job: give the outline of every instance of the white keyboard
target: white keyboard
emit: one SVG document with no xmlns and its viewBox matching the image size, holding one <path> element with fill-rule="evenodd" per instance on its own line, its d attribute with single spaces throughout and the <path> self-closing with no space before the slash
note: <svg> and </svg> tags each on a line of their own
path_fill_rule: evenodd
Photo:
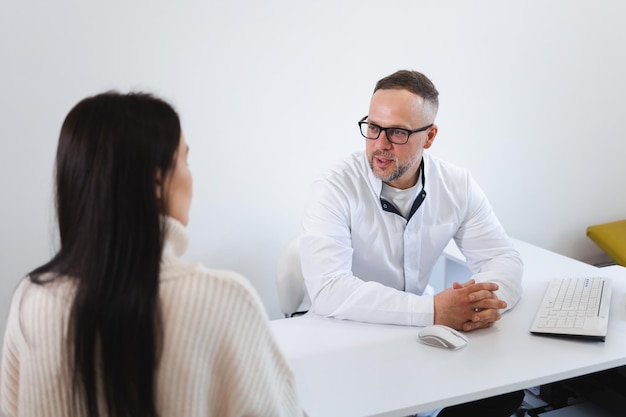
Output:
<svg viewBox="0 0 626 417">
<path fill-rule="evenodd" d="M 550 282 L 538 309 L 530 331 L 535 334 L 573 336 L 597 339 L 604 341 L 607 332 L 611 293 L 611 279 L 604 277 L 563 277 L 561 278 L 553 278 Z"/>
</svg>

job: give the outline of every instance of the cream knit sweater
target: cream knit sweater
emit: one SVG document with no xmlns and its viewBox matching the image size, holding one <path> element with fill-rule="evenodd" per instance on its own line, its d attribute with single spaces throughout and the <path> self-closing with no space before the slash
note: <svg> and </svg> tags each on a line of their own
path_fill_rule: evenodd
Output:
<svg viewBox="0 0 626 417">
<path fill-rule="evenodd" d="M 276 345 L 267 321 L 267 316 L 254 289 L 242 276 L 230 271 L 207 269 L 201 266 L 187 264 L 178 257 L 186 250 L 187 238 L 184 226 L 168 217 L 167 240 L 162 261 L 160 297 L 164 335 L 164 346 L 157 374 L 157 408 L 161 417 L 204 416 L 226 417 L 231 416 L 301 416 L 292 373 Z M 71 390 L 64 346 L 69 308 L 71 304 L 74 285 L 71 279 L 59 279 L 48 285 L 34 285 L 27 277 L 19 285 L 13 297 L 3 347 L 0 397 L 2 409 L 9 416 L 25 416 L 70 417 L 68 402 Z"/>
</svg>

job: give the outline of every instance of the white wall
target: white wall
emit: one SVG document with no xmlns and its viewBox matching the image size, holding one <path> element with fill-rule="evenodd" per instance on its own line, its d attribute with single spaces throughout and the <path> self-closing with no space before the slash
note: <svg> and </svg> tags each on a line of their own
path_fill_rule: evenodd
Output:
<svg viewBox="0 0 626 417">
<path fill-rule="evenodd" d="M 191 151 L 190 161 L 195 183 L 187 259 L 243 272 L 257 288 L 272 319 L 280 316 L 273 279 L 279 250 L 297 233 L 307 186 L 316 174 L 352 151 L 364 147 L 355 122 L 367 113 L 370 95 L 376 80 L 400 68 L 418 69 L 430 76 L 440 91 L 439 137 L 430 152 L 470 168 L 489 196 L 502 222 L 512 236 L 582 260 L 601 256 L 601 251 L 585 237 L 586 225 L 626 218 L 626 195 L 623 191 L 626 148 L 624 110 L 626 62 L 626 3 L 620 0 L 428 1 L 318 0 L 313 2 L 233 0 L 227 1 L 122 1 L 92 2 L 61 0 L 53 2 L 9 0 L 0 5 L 0 191 L 0 332 L 4 326 L 10 295 L 20 276 L 48 259 L 53 252 L 52 169 L 58 129 L 67 111 L 81 98 L 110 88 L 151 90 L 172 102 L 180 112 Z"/>
</svg>

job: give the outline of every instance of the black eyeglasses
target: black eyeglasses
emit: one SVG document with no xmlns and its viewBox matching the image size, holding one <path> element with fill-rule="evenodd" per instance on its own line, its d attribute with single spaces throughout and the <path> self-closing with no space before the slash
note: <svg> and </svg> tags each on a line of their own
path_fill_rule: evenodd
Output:
<svg viewBox="0 0 626 417">
<path fill-rule="evenodd" d="M 362 136 L 367 139 L 374 140 L 378 139 L 382 131 L 384 131 L 389 142 L 396 144 L 406 144 L 411 134 L 427 130 L 434 125 L 432 124 L 416 129 L 411 130 L 393 127 L 382 127 L 365 121 L 368 116 L 364 116 L 358 123 Z"/>
</svg>

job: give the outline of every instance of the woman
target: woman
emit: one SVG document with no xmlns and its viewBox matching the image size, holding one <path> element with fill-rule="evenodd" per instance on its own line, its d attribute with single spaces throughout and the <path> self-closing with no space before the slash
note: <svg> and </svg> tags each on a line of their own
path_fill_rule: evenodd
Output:
<svg viewBox="0 0 626 417">
<path fill-rule="evenodd" d="M 263 416 L 301 416 L 292 376 L 273 339 L 259 298 L 244 278 L 233 272 L 208 269 L 183 262 L 179 257 L 187 245 L 186 227 L 191 199 L 192 179 L 186 161 L 188 150 L 176 112 L 166 102 L 146 94 L 121 94 L 110 92 L 83 99 L 68 114 L 61 129 L 56 158 L 56 204 L 61 250 L 47 263 L 37 268 L 19 284 L 13 297 L 3 348 L 1 398 L 3 411 L 10 416 Z"/>
</svg>

